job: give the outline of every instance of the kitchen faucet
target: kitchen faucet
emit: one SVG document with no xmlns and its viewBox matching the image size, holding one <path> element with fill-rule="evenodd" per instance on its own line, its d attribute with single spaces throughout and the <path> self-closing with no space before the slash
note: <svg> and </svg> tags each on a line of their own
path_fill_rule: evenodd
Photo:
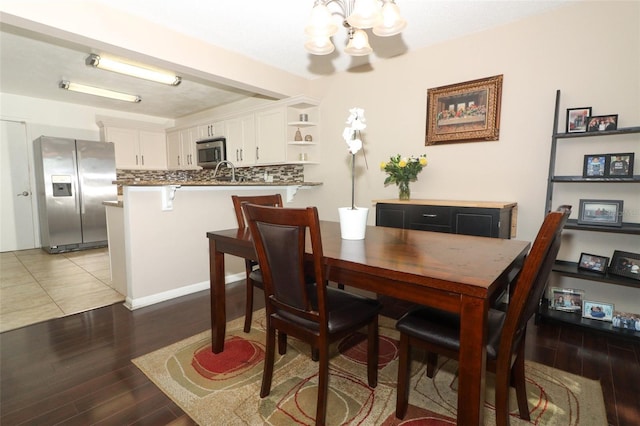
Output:
<svg viewBox="0 0 640 426">
<path fill-rule="evenodd" d="M 223 161 L 218 162 L 214 171 L 213 179 L 215 179 L 216 178 L 219 167 L 223 164 L 227 164 L 228 169 L 230 167 L 232 171 L 231 170 L 232 175 L 231 182 L 237 182 L 236 178 L 235 177 L 235 166 L 231 162 L 227 160 L 223 160 Z"/>
</svg>

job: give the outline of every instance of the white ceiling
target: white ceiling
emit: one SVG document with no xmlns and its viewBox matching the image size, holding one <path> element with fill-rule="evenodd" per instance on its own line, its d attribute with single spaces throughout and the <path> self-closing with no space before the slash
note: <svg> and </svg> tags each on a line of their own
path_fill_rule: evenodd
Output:
<svg viewBox="0 0 640 426">
<path fill-rule="evenodd" d="M 283 70 L 311 79 L 403 54 L 407 52 L 542 13 L 575 0 L 517 0 L 505 1 L 469 0 L 395 0 L 408 24 L 403 34 L 387 38 L 382 38 L 369 34 L 374 53 L 366 57 L 354 58 L 344 54 L 340 48 L 346 44 L 345 30 L 334 36 L 335 52 L 326 56 L 309 55 L 304 49 L 304 29 L 314 0 L 91 0 L 167 27 L 173 30 L 241 54 Z M 0 91 L 9 93 L 169 118 L 176 118 L 237 100 L 253 94 L 199 80 L 183 74 L 183 82 L 177 87 L 170 87 L 87 67 L 84 62 L 93 47 L 74 45 L 2 24 L 0 36 Z M 67 79 L 139 95 L 144 99 L 138 105 L 103 99 L 92 96 L 67 92 L 58 88 L 60 79 Z"/>
</svg>

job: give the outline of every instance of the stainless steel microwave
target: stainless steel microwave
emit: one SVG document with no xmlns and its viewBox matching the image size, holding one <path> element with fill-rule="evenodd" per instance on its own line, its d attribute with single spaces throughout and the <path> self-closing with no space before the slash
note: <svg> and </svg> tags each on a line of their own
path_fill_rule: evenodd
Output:
<svg viewBox="0 0 640 426">
<path fill-rule="evenodd" d="M 219 162 L 226 160 L 226 139 L 223 137 L 216 137 L 218 138 L 207 139 L 196 142 L 197 154 L 197 165 L 205 168 L 215 168 Z"/>
</svg>

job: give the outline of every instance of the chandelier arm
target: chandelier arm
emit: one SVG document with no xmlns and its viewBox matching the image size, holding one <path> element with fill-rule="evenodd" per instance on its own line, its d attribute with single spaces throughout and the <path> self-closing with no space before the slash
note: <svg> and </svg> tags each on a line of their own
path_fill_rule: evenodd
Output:
<svg viewBox="0 0 640 426">
<path fill-rule="evenodd" d="M 338 5 L 342 11 L 342 15 L 345 20 L 353 11 L 355 0 L 316 0 L 316 4 L 320 3 L 324 5 L 324 6 L 328 6 L 329 4 L 334 3 Z M 337 13 L 339 14 L 339 12 L 332 12 L 332 14 Z"/>
</svg>

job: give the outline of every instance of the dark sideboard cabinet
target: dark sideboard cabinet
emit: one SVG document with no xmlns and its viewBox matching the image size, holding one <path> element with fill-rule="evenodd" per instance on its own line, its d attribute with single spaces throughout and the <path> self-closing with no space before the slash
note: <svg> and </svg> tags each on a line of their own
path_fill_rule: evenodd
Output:
<svg viewBox="0 0 640 426">
<path fill-rule="evenodd" d="M 441 200 L 423 200 L 406 201 L 394 200 L 376 200 L 376 226 L 383 226 L 400 228 L 500 238 L 507 238 L 515 237 L 517 209 L 517 203 L 509 202 L 480 202 Z"/>
</svg>

